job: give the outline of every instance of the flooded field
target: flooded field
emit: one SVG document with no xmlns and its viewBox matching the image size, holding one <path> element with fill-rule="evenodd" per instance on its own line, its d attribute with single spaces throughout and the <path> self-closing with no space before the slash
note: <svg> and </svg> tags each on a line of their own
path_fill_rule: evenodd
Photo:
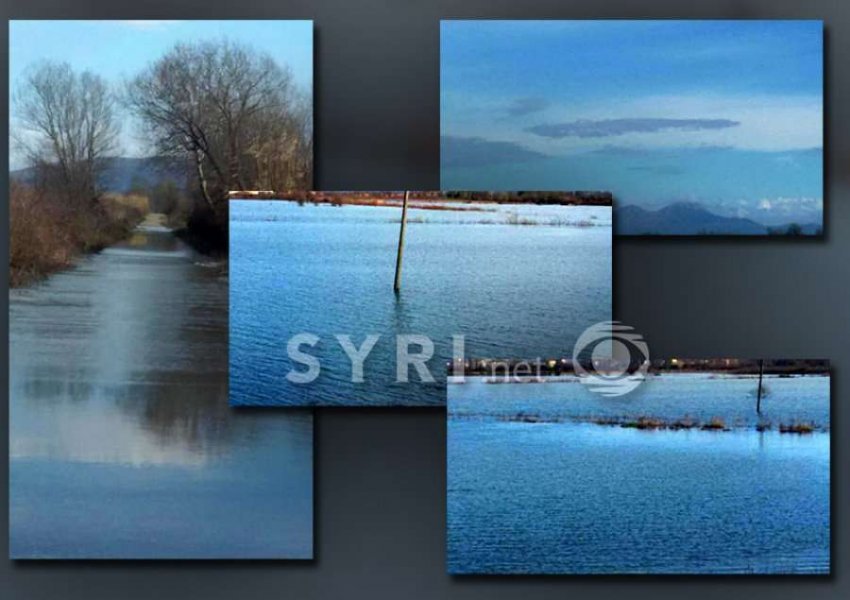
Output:
<svg viewBox="0 0 850 600">
<path fill-rule="evenodd" d="M 542 420 L 600 421 L 630 422 L 643 417 L 658 419 L 670 423 L 689 419 L 695 423 L 706 423 L 714 419 L 721 419 L 726 428 L 743 429 L 769 425 L 776 429 L 780 424 L 807 423 L 819 430 L 828 431 L 830 422 L 830 378 L 823 376 L 785 376 L 769 375 L 764 378 L 763 396 L 760 416 L 755 410 L 758 375 L 683 374 L 650 375 L 634 392 L 624 396 L 609 398 L 587 392 L 575 376 L 547 378 L 541 383 L 530 382 L 507 384 L 484 377 L 466 377 L 466 383 L 453 387 L 452 416 L 460 418 L 464 417 L 503 418 L 537 417 Z"/>
<path fill-rule="evenodd" d="M 451 573 L 828 573 L 830 569 L 830 454 L 828 377 L 769 378 L 764 407 L 776 421 L 809 420 L 818 423 L 819 430 L 805 435 L 756 430 L 750 378 L 676 374 L 658 376 L 634 395 L 618 400 L 599 399 L 578 383 L 488 384 L 481 381 L 448 385 L 448 565 Z M 727 431 L 651 431 L 581 422 L 587 415 L 651 414 L 672 419 L 684 414 L 717 416 L 733 424 Z M 507 421 L 504 416 L 536 412 L 549 418 L 540 422 Z"/>
<path fill-rule="evenodd" d="M 551 356 L 571 353 L 576 339 L 586 327 L 611 318 L 611 209 L 607 207 L 465 204 L 474 210 L 409 210 L 401 292 L 397 297 L 392 290 L 401 211 L 396 207 L 300 205 L 292 202 L 236 201 L 231 203 L 231 236 L 230 335 L 231 402 L 236 405 L 443 405 L 445 401 L 445 361 L 451 358 L 453 334 L 465 336 L 465 351 L 468 356 L 508 356 L 541 352 Z M 411 384 L 397 383 L 397 334 L 427 335 L 435 344 L 434 355 L 426 364 L 435 381 L 422 383 L 411 368 Z M 321 361 L 319 378 L 307 385 L 290 383 L 285 377 L 291 370 L 304 371 L 287 353 L 287 341 L 301 332 L 317 336 L 316 347 L 302 349 Z M 369 334 L 380 336 L 365 362 L 363 383 L 351 382 L 351 362 L 335 337 L 339 334 L 349 335 L 358 349 Z"/>
<path fill-rule="evenodd" d="M 309 412 L 260 414 L 229 409 L 227 401 L 227 281 L 218 265 L 195 254 L 161 226 L 142 226 L 129 240 L 82 260 L 75 268 L 55 275 L 40 284 L 10 293 L 10 545 L 12 558 L 309 558 L 312 554 L 312 418 Z"/>
</svg>

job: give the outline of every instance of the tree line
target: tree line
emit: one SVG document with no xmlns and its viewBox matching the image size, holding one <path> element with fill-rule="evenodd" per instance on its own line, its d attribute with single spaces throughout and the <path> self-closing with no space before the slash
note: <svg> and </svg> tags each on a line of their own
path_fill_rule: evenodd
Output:
<svg viewBox="0 0 850 600">
<path fill-rule="evenodd" d="M 298 88 L 288 67 L 277 63 L 270 55 L 228 40 L 178 44 L 117 89 L 111 88 L 104 78 L 88 71 L 78 73 L 68 64 L 42 62 L 31 69 L 12 98 L 20 129 L 13 135 L 34 171 L 33 185 L 63 199 L 73 210 L 91 210 L 103 192 L 98 182 L 109 157 L 118 153 L 122 109 L 138 118 L 151 154 L 172 161 L 186 177 L 179 184 L 192 205 L 187 225 L 202 235 L 217 237 L 220 244 L 226 244 L 228 192 L 235 190 L 309 189 L 312 181 L 312 111 L 309 93 Z"/>
</svg>

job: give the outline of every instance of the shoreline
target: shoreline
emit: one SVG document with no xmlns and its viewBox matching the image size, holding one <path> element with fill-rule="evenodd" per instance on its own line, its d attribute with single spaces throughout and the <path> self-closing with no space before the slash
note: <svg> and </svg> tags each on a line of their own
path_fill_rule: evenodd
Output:
<svg viewBox="0 0 850 600">
<path fill-rule="evenodd" d="M 488 421 L 499 423 L 533 424 L 554 425 L 560 424 L 575 425 L 593 425 L 654 432 L 659 431 L 676 432 L 680 431 L 727 432 L 744 432 L 763 433 L 770 432 L 786 435 L 808 436 L 818 433 L 829 434 L 831 429 L 830 425 L 819 425 L 811 421 L 791 420 L 774 424 L 768 420 L 764 420 L 754 425 L 745 425 L 727 424 L 723 418 L 715 416 L 708 419 L 699 419 L 687 416 L 672 418 L 646 415 L 637 417 L 583 416 L 546 416 L 536 413 L 495 414 L 487 413 L 470 413 L 462 414 L 449 412 L 448 416 L 449 420 Z"/>
<path fill-rule="evenodd" d="M 543 362 L 538 365 L 535 361 L 491 360 L 484 361 L 486 366 L 469 366 L 469 358 L 461 374 L 453 374 L 461 368 L 447 362 L 449 383 L 464 384 L 466 380 L 472 379 L 477 382 L 504 384 L 513 383 L 538 383 L 579 381 L 582 377 L 577 375 L 571 361 L 561 362 L 550 366 Z M 685 376 L 702 375 L 709 379 L 736 379 L 759 378 L 759 372 L 745 368 L 713 369 L 683 368 L 658 368 L 651 364 L 646 373 L 646 378 L 681 375 Z M 765 366 L 764 378 L 780 379 L 799 377 L 830 377 L 831 373 L 828 361 L 809 361 L 817 364 L 782 368 Z M 602 375 L 621 375 L 622 371 L 591 367 L 586 370 Z M 536 368 L 539 374 L 533 374 Z M 518 374 L 521 368 L 523 375 Z M 476 363 L 480 361 L 470 359 Z M 637 372 L 631 369 L 630 373 Z"/>
<path fill-rule="evenodd" d="M 27 288 L 42 283 L 55 274 L 72 269 L 78 265 L 80 261 L 97 254 L 118 243 L 130 239 L 134 232 L 141 226 L 141 222 L 128 228 L 122 224 L 116 224 L 117 226 L 125 229 L 121 234 L 114 237 L 107 243 L 99 244 L 90 248 L 76 249 L 57 261 L 46 264 L 32 265 L 25 267 L 10 264 L 9 285 L 10 290 Z"/>
<path fill-rule="evenodd" d="M 551 375 L 545 374 L 540 376 L 530 375 L 512 375 L 506 376 L 502 374 L 494 376 L 490 373 L 486 374 L 447 375 L 447 383 L 451 385 L 483 384 L 488 385 L 516 385 L 566 383 L 580 383 L 582 377 L 571 372 Z M 719 372 L 675 370 L 677 371 L 648 372 L 646 378 L 704 375 L 706 379 L 758 379 L 758 373 Z M 830 377 L 830 372 L 808 372 L 803 371 L 790 373 L 764 373 L 764 379 L 785 379 L 815 377 Z"/>
<path fill-rule="evenodd" d="M 46 190 L 13 182 L 9 189 L 9 289 L 25 288 L 43 281 L 51 275 L 74 267 L 82 259 L 128 238 L 149 212 L 148 197 L 135 194 L 104 194 L 86 203 L 83 208 L 66 205 Z"/>
<path fill-rule="evenodd" d="M 496 192 L 410 191 L 408 207 L 426 210 L 465 211 L 484 211 L 479 205 L 566 206 L 580 206 L 613 207 L 613 195 L 607 192 Z M 402 207 L 403 192 L 325 192 L 293 191 L 287 192 L 259 191 L 232 191 L 229 195 L 230 201 L 240 201 L 249 200 L 295 202 L 299 204 L 325 204 L 335 206 L 353 205 L 364 206 Z"/>
</svg>

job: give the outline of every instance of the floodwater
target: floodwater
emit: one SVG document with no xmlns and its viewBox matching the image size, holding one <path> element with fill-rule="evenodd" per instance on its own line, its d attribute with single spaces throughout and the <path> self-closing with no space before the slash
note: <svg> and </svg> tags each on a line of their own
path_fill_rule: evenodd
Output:
<svg viewBox="0 0 850 600">
<path fill-rule="evenodd" d="M 576 407 L 611 401 L 587 399 L 590 394 L 581 384 L 449 384 L 448 467 L 448 563 L 450 573 L 530 574 L 535 573 L 785 573 L 824 574 L 830 571 L 830 435 L 824 432 L 803 435 L 760 432 L 743 422 L 729 431 L 646 431 L 578 422 L 569 418 L 562 422 L 527 423 L 501 419 L 512 394 L 516 413 L 544 404 L 561 405 L 550 413 L 577 417 L 586 413 Z M 708 404 L 707 413 L 735 422 L 737 395 L 755 411 L 743 385 L 701 375 L 660 376 L 634 402 L 650 414 L 677 418 L 683 409 L 691 414 Z M 828 431 L 829 377 L 805 377 L 769 381 L 777 399 L 785 385 L 795 389 L 796 399 L 772 414 L 779 420 L 816 416 Z"/>
<path fill-rule="evenodd" d="M 409 210 L 400 295 L 392 290 L 401 210 L 387 207 L 311 205 L 269 201 L 236 201 L 231 203 L 230 369 L 233 405 L 445 405 L 445 362 L 452 357 L 453 335 L 464 335 L 466 356 L 490 357 L 571 355 L 576 339 L 588 326 L 611 319 L 611 209 L 607 207 L 488 205 L 477 211 Z M 396 354 L 409 349 L 406 341 L 397 342 L 396 335 L 425 335 L 436 345 L 432 357 L 425 363 L 434 382 L 423 381 L 414 366 L 406 370 Z M 318 376 L 308 384 L 291 383 L 286 375 L 307 370 L 301 361 L 292 360 L 286 346 L 297 333 L 314 334 L 317 344 L 299 349 L 321 361 Z M 336 338 L 346 334 L 358 349 L 369 334 L 380 336 L 365 361 L 362 382 L 352 382 L 352 363 Z M 411 382 L 399 382 L 398 366 Z M 411 355 L 422 348 L 411 343 Z"/>
<path fill-rule="evenodd" d="M 571 419 L 578 421 L 601 419 L 633 420 L 643 416 L 671 421 L 689 419 L 703 423 L 719 417 L 728 428 L 752 428 L 761 423 L 777 427 L 781 424 L 806 423 L 822 430 L 828 430 L 830 421 L 830 378 L 825 376 L 784 376 L 766 375 L 763 380 L 763 393 L 760 416 L 755 410 L 758 376 L 697 373 L 669 373 L 662 375 L 651 375 L 633 392 L 620 397 L 606 398 L 585 390 L 576 376 L 542 378 L 542 383 L 491 383 L 505 378 L 465 377 L 466 382 L 453 388 L 452 414 L 457 417 L 514 417 L 520 415 L 532 415 L 545 420 Z"/>
<path fill-rule="evenodd" d="M 308 558 L 312 556 L 312 416 L 302 411 L 268 414 L 229 409 L 227 401 L 227 283 L 220 266 L 196 255 L 162 227 L 142 227 L 127 241 L 81 260 L 78 266 L 31 287 L 10 292 L 10 551 L 12 558 Z"/>
</svg>

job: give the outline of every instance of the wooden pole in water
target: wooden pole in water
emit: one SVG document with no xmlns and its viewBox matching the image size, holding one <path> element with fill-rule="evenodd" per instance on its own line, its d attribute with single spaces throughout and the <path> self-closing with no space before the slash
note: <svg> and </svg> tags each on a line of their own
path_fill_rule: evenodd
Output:
<svg viewBox="0 0 850 600">
<path fill-rule="evenodd" d="M 401 275 L 403 254 L 406 225 L 407 212 L 409 196 L 409 191 L 405 191 L 404 195 L 399 238 L 397 254 L 397 259 L 394 282 L 394 291 L 397 295 L 400 291 Z"/>
<path fill-rule="evenodd" d="M 761 415 L 761 402 L 763 385 L 762 385 L 764 366 L 764 360 L 760 358 L 759 363 L 760 369 L 757 396 L 757 414 Z"/>
</svg>

